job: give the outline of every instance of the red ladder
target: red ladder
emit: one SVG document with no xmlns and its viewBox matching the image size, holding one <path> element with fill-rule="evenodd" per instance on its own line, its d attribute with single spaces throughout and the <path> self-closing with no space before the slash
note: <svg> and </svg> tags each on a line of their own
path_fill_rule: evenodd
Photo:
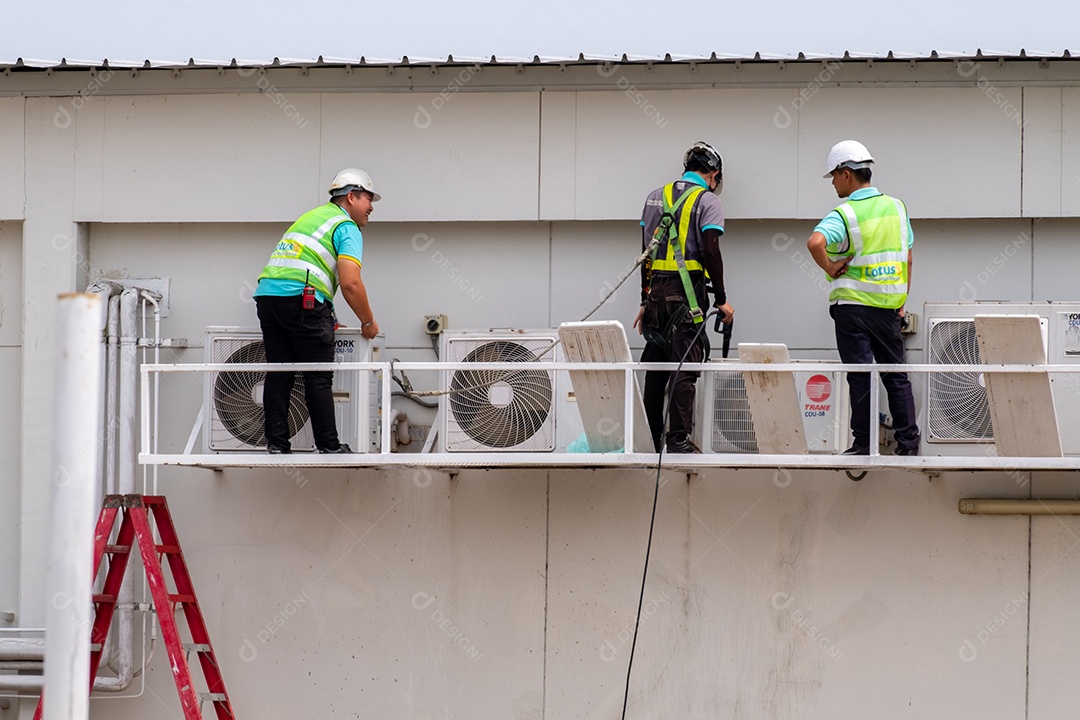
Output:
<svg viewBox="0 0 1080 720">
<path fill-rule="evenodd" d="M 132 548 L 136 539 L 178 692 L 185 720 L 202 720 L 202 701 L 211 701 L 219 720 L 234 720 L 233 712 L 166 501 L 165 496 L 110 495 L 105 498 L 95 532 L 93 578 L 97 577 L 104 555 L 109 554 L 110 560 L 101 593 L 93 596 L 95 616 L 91 632 L 90 686 L 92 690 Z M 193 651 L 197 654 L 209 692 L 201 694 L 195 692 L 186 653 Z M 176 603 L 181 603 L 193 643 L 182 643 L 174 611 Z M 160 555 L 167 556 L 176 592 L 169 593 Z M 122 517 L 115 544 L 107 544 L 119 513 Z M 162 543 L 155 542 L 149 519 L 151 512 Z M 38 704 L 34 719 L 42 719 L 43 695 Z"/>
</svg>

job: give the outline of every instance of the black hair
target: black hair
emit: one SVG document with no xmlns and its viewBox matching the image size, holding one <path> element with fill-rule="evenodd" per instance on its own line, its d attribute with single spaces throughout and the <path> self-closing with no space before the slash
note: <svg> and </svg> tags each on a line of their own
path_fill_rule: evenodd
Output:
<svg viewBox="0 0 1080 720">
<path fill-rule="evenodd" d="M 851 170 L 855 178 L 861 183 L 870 183 L 872 176 L 872 169 L 867 167 L 868 168 L 852 168 Z"/>
<path fill-rule="evenodd" d="M 706 159 L 702 155 L 693 154 L 688 160 L 684 169 L 688 171 L 703 173 L 709 173 L 718 168 L 711 168 Z"/>
</svg>

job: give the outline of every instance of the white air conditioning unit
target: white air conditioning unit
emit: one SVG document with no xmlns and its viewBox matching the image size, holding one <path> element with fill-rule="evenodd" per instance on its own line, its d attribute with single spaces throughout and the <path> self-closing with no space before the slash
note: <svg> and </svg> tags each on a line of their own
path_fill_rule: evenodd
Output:
<svg viewBox="0 0 1080 720">
<path fill-rule="evenodd" d="M 442 390 L 449 391 L 440 397 L 440 436 L 443 449 L 448 452 L 549 452 L 565 446 L 573 429 L 581 428 L 576 407 L 569 407 L 568 373 L 536 368 L 517 370 L 510 369 L 455 369 L 442 372 Z M 557 348 L 557 334 L 551 331 L 481 330 L 443 333 L 441 359 L 451 363 L 556 362 L 560 357 Z"/>
<path fill-rule="evenodd" d="M 204 445 L 207 452 L 257 452 L 266 450 L 264 426 L 263 391 L 265 372 L 255 371 L 209 372 L 205 384 L 203 428 Z M 359 452 L 370 451 L 372 443 L 372 373 L 367 371 L 335 372 L 333 387 L 336 423 L 340 440 Z M 208 327 L 205 336 L 205 359 L 207 363 L 266 363 L 261 331 L 257 329 L 228 327 Z M 293 452 L 312 451 L 316 449 L 305 402 L 302 376 L 296 373 L 287 417 Z M 335 363 L 367 362 L 372 360 L 372 343 L 364 338 L 358 328 L 341 328 L 336 332 Z"/>
<path fill-rule="evenodd" d="M 1048 363 L 1053 364 L 1072 364 L 1080 362 L 1080 303 L 1014 303 L 981 302 L 977 303 L 927 303 L 924 308 L 927 364 L 977 364 L 981 362 L 974 322 L 975 315 L 1039 315 Z M 982 373 L 944 372 L 925 375 L 926 401 L 921 425 L 925 454 L 949 453 L 948 444 L 988 444 L 993 442 L 993 427 Z M 1051 374 L 1051 380 L 1063 450 L 1068 454 L 1080 453 L 1080 374 Z M 911 375 L 914 383 L 919 375 Z"/>
<path fill-rule="evenodd" d="M 705 454 L 728 453 L 758 453 L 758 445 L 742 372 L 718 369 L 705 371 L 698 389 L 698 410 L 695 422 L 699 434 L 698 445 Z M 842 372 L 798 371 L 795 375 L 808 450 L 815 453 L 837 453 L 848 435 L 847 425 L 848 421 L 847 391 Z"/>
</svg>

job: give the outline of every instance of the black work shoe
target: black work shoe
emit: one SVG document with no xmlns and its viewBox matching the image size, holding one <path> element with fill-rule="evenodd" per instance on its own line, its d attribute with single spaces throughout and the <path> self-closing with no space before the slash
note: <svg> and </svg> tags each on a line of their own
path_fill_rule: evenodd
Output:
<svg viewBox="0 0 1080 720">
<path fill-rule="evenodd" d="M 344 443 L 340 443 L 338 448 L 333 450 L 319 449 L 319 454 L 352 454 L 353 450 L 348 445 Z"/>
<path fill-rule="evenodd" d="M 870 448 L 858 445 L 852 445 L 851 447 L 839 454 L 846 456 L 869 456 L 869 449 Z"/>
<path fill-rule="evenodd" d="M 681 439 L 669 438 L 666 444 L 666 452 L 669 454 L 701 454 L 701 450 L 690 440 L 689 436 L 683 436 Z"/>
<path fill-rule="evenodd" d="M 267 450 L 269 454 L 291 454 L 291 448 L 270 445 Z"/>
<path fill-rule="evenodd" d="M 919 449 L 916 445 L 916 447 L 898 447 L 896 451 L 895 450 L 895 455 L 900 456 L 905 456 L 910 457 L 919 455 Z"/>
</svg>

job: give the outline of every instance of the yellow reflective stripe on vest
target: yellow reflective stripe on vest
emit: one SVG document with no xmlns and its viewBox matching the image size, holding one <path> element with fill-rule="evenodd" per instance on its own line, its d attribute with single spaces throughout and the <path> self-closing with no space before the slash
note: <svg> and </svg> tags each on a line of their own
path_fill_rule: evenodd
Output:
<svg viewBox="0 0 1080 720">
<path fill-rule="evenodd" d="M 900 222 L 901 242 L 901 247 L 905 252 L 905 263 L 906 261 L 906 252 L 909 242 L 909 220 L 903 203 L 898 198 L 890 198 L 896 207 Z"/>
<path fill-rule="evenodd" d="M 685 268 L 689 271 L 700 271 L 704 268 L 699 260 L 686 259 L 686 240 L 688 236 L 693 206 L 704 190 L 702 187 L 686 191 L 691 193 L 679 210 L 677 237 L 684 259 Z M 665 238 L 666 250 L 664 259 L 656 259 L 651 266 L 653 271 L 670 271 L 677 272 L 679 268 L 674 256 L 674 249 L 670 242 L 670 238 Z M 665 186 L 663 191 L 664 207 L 669 209 L 674 203 L 674 182 Z"/>
<path fill-rule="evenodd" d="M 267 267 L 276 267 L 291 268 L 303 271 L 310 275 L 309 281 L 312 286 L 318 289 L 325 295 L 332 298 L 320 285 L 328 289 L 332 287 L 336 287 L 336 283 L 324 271 L 313 264 L 300 259 L 282 258 L 276 258 L 272 257 L 267 263 Z"/>
<path fill-rule="evenodd" d="M 291 233 L 284 234 L 283 239 L 291 240 L 318 255 L 329 269 L 336 270 L 336 259 L 333 254 L 320 242 L 313 236 L 306 236 L 300 233 Z"/>
</svg>

